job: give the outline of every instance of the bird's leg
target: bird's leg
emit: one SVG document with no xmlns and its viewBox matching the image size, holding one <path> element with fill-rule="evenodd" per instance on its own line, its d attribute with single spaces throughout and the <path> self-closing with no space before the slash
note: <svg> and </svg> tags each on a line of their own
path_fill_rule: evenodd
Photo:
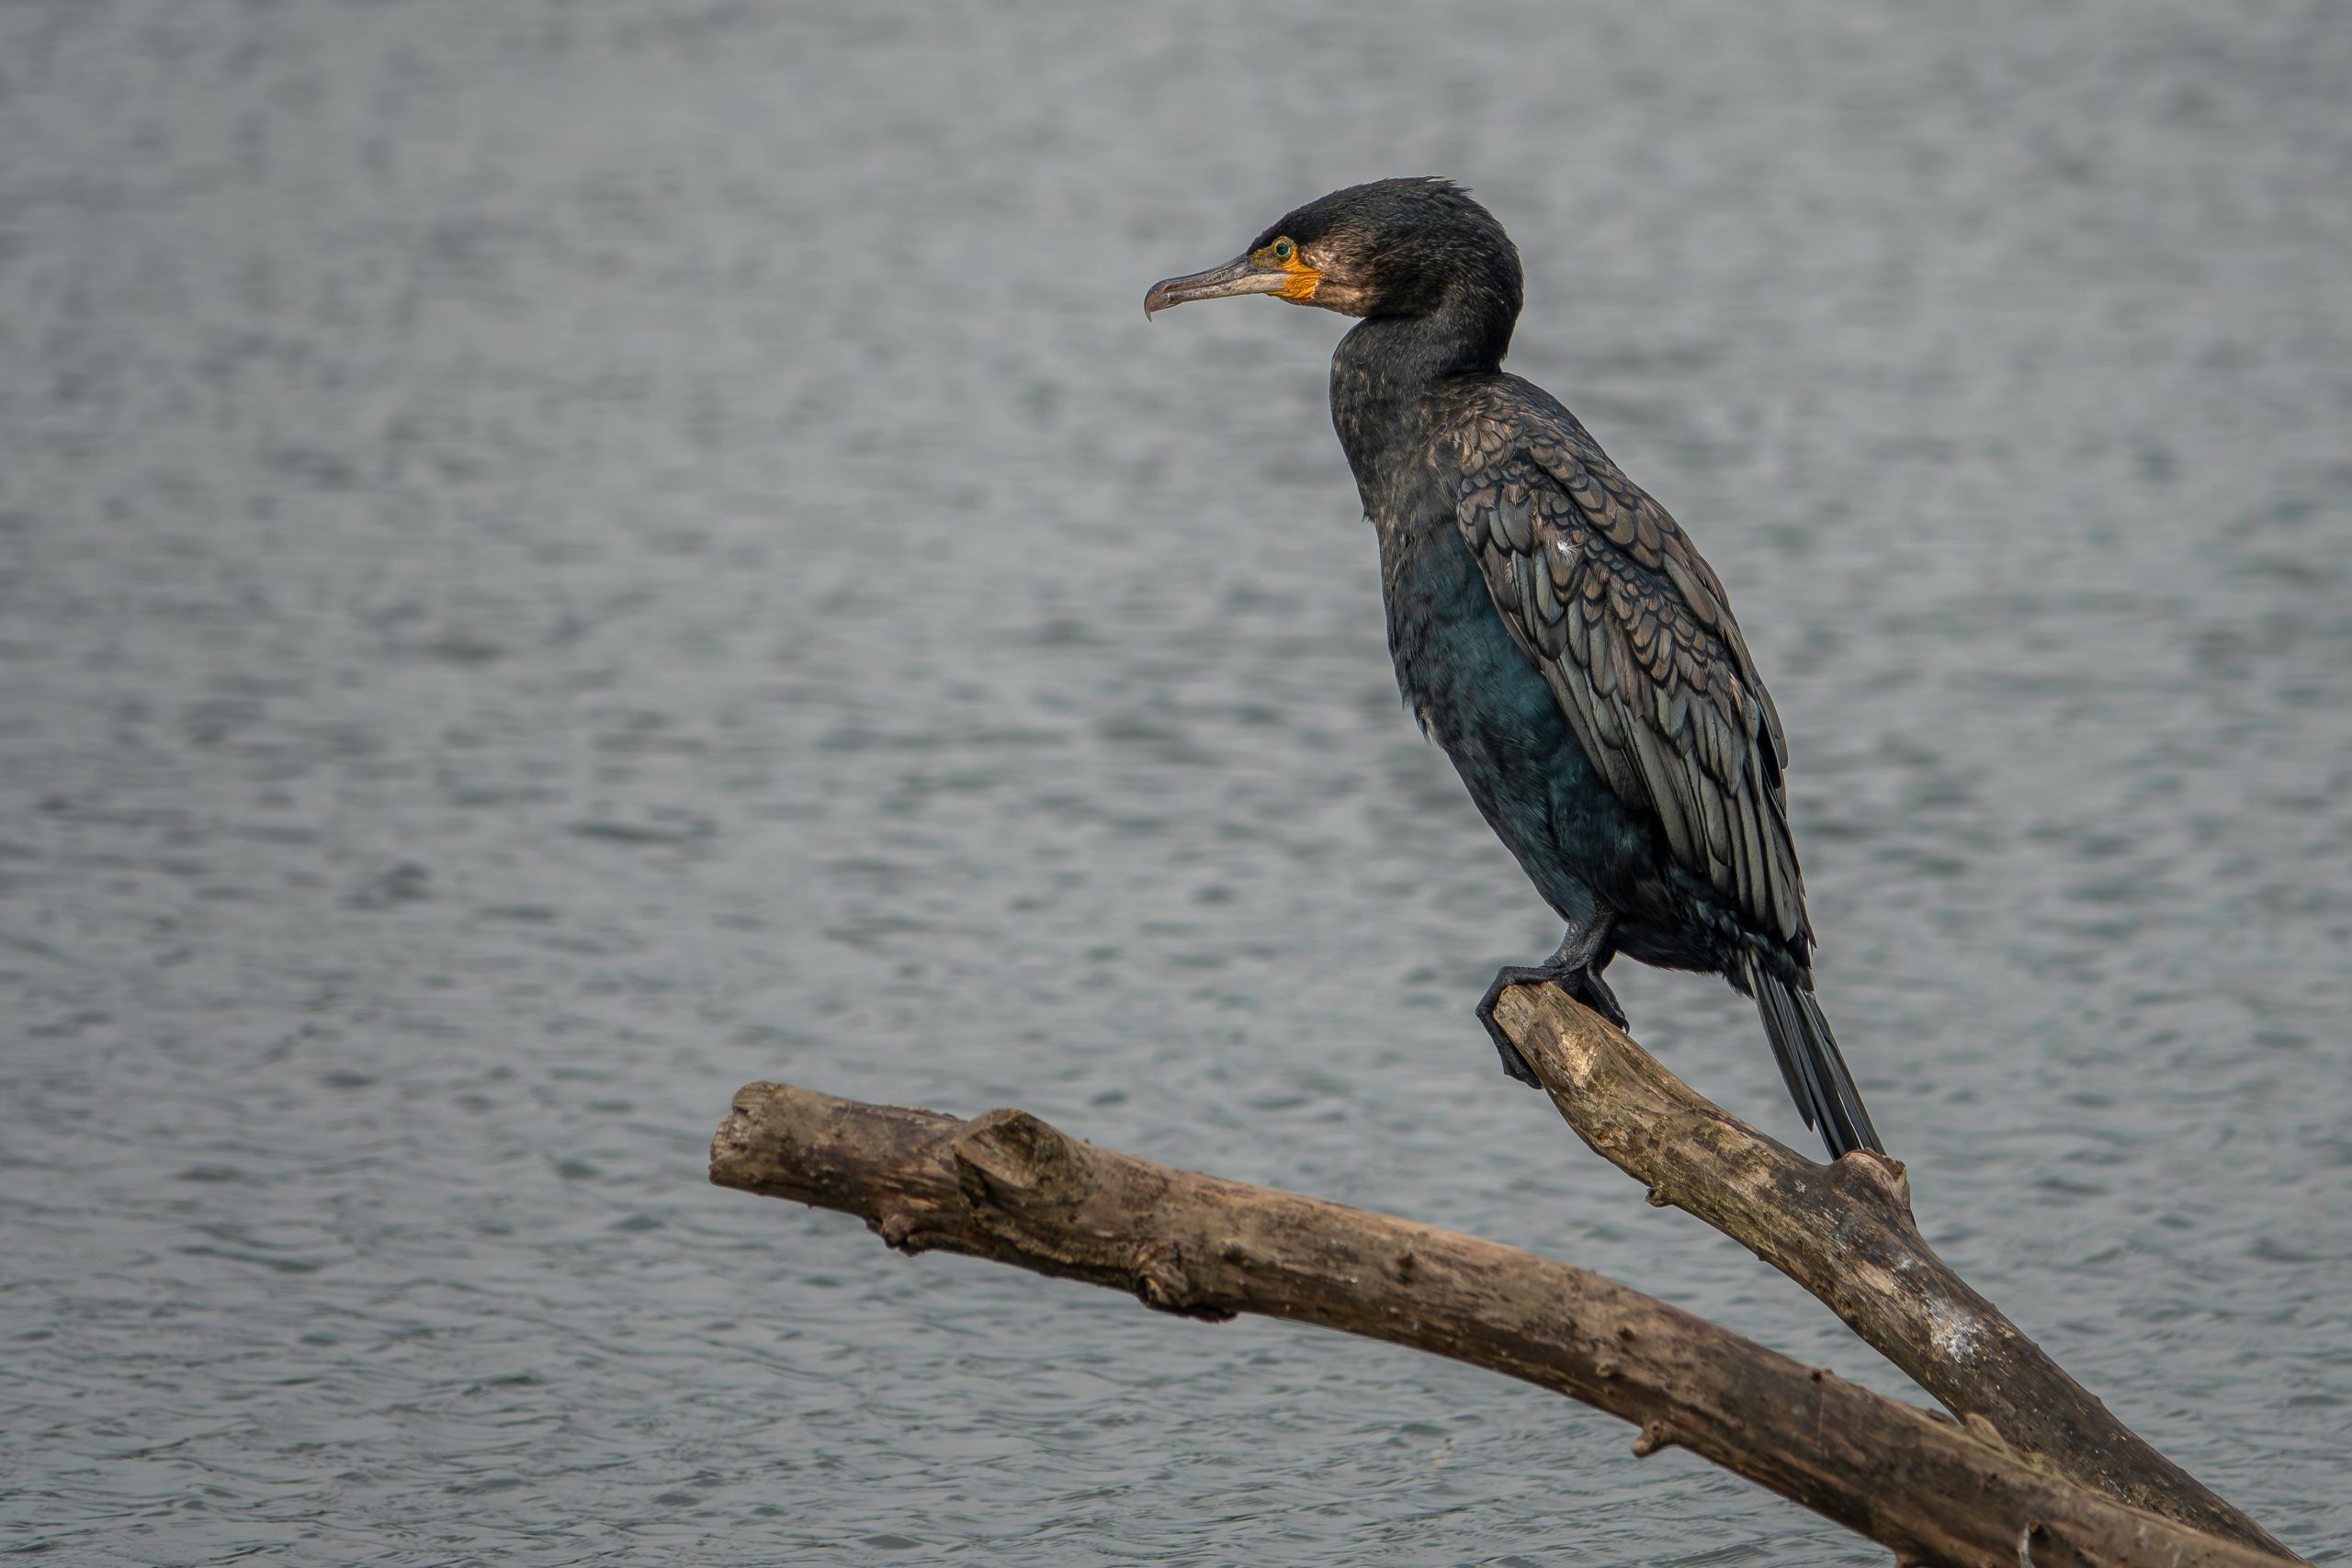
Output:
<svg viewBox="0 0 2352 1568">
<path fill-rule="evenodd" d="M 1492 1015 L 1501 993 L 1516 984 L 1553 983 L 1621 1029 L 1626 1028 L 1625 1015 L 1600 975 L 1615 953 L 1611 938 L 1616 921 L 1615 914 L 1603 910 L 1583 927 L 1571 926 L 1552 958 L 1537 966 L 1507 966 L 1499 970 L 1477 1007 L 1476 1015 L 1496 1045 L 1505 1072 L 1519 1082 L 1541 1088 L 1540 1081 Z"/>
<path fill-rule="evenodd" d="M 1573 998 L 1601 1015 L 1621 1031 L 1628 1028 L 1626 1017 L 1612 992 L 1600 976 L 1615 954 L 1613 935 L 1618 917 L 1604 910 L 1580 933 L 1571 930 L 1547 966 L 1557 970 L 1553 979 Z"/>
</svg>

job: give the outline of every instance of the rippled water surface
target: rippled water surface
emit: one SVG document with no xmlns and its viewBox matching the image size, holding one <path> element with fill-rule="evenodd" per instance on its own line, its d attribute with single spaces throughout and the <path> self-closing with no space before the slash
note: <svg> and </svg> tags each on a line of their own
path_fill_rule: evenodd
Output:
<svg viewBox="0 0 2352 1568">
<path fill-rule="evenodd" d="M 1619 1423 L 1490 1375 L 1302 1328 L 1172 1323 L 1116 1296 L 962 1259 L 895 1258 L 852 1222 L 706 1186 L 705 1145 L 737 1084 L 759 1077 L 965 1112 L 1017 1102 L 1101 1143 L 1472 1230 L 1599 1268 L 1886 1390 L 1905 1385 L 1806 1297 L 1589 1156 L 1496 1066 L 1466 1011 L 1495 964 L 1540 956 L 1557 931 L 1394 697 L 1369 538 L 1321 402 L 1335 318 L 1250 299 L 1142 321 L 1145 285 L 1224 258 L 1290 205 L 1358 178 L 1445 171 L 1476 186 L 1528 256 L 1532 296 L 1513 366 L 1557 389 L 1690 527 L 1727 581 L 1787 722 L 1826 998 L 1937 1244 L 2129 1421 L 2317 1559 L 2352 1547 L 2352 28 L 2327 4 L 1695 5 L 1100 7 L 17 0 L 0 28 L 0 1549 L 71 1563 L 326 1562 L 1878 1563 L 1884 1554 L 1679 1452 L 1636 1464 Z M 1750 1013 L 1714 981 L 1616 971 L 1639 1034 L 1724 1103 L 1802 1143 Z"/>
</svg>

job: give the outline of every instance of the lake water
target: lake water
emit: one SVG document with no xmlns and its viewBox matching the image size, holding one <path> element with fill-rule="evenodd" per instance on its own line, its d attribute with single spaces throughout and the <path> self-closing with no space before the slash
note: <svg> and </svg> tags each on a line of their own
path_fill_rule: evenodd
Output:
<svg viewBox="0 0 2352 1568">
<path fill-rule="evenodd" d="M 1322 403 L 1336 318 L 1248 299 L 1142 320 L 1147 284 L 1224 259 L 1291 205 L 1364 177 L 1446 172 L 1476 186 L 1521 244 L 1531 288 L 1513 367 L 1553 388 L 1685 523 L 1725 579 L 1785 719 L 1826 1000 L 1936 1245 L 2131 1424 L 2316 1560 L 2352 1555 L 2352 30 L 2330 4 L 1799 5 L 973 6 L 17 0 L 0 19 L 0 1551 L 68 1563 L 1883 1563 L 1884 1553 L 1678 1451 L 1637 1463 L 1622 1424 L 1486 1373 L 1295 1326 L 1174 1323 L 1114 1295 L 959 1258 L 894 1257 L 850 1220 L 708 1188 L 705 1145 L 737 1085 L 757 1077 L 966 1113 L 1016 1103 L 1108 1145 L 1455 1226 L 1596 1268 L 1892 1393 L 1907 1386 L 1806 1296 L 1583 1151 L 1540 1099 L 1506 1082 L 1467 1010 L 1496 965 L 1547 953 L 1558 931 L 1396 701 L 1373 549 Z M 1719 1101 L 1805 1147 L 1750 1011 L 1713 980 L 1613 970 L 1638 1035 Z"/>
</svg>

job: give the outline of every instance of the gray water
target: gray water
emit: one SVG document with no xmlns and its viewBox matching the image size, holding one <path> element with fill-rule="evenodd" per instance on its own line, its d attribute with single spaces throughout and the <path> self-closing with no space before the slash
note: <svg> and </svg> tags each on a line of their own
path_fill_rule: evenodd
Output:
<svg viewBox="0 0 2352 1568">
<path fill-rule="evenodd" d="M 2317 1560 L 2352 1554 L 2352 22 L 2335 5 L 1494 5 L 1411 15 L 1345 5 L 1121 7 L 17 0 L 0 21 L 0 1550 L 65 1563 L 1881 1563 L 1885 1554 L 1677 1451 L 1637 1464 L 1624 1427 L 1550 1395 L 1425 1357 L 1260 1321 L 1204 1327 L 989 1264 L 891 1256 L 852 1221 L 706 1186 L 705 1146 L 736 1085 L 759 1077 L 965 1113 L 1016 1102 L 1100 1143 L 1470 1230 L 1597 1268 L 1892 1393 L 1907 1386 L 1796 1290 L 1593 1158 L 1497 1067 L 1466 1010 L 1495 964 L 1546 953 L 1558 933 L 1394 696 L 1373 551 L 1321 401 L 1336 318 L 1248 299 L 1142 321 L 1147 284 L 1223 259 L 1294 203 L 1368 176 L 1449 172 L 1492 203 L 1531 264 L 1516 367 L 1555 389 L 1687 524 L 1727 581 L 1786 721 L 1826 1000 L 1937 1245 L 2132 1425 Z M 1638 1034 L 1722 1103 L 1807 1147 L 1746 1007 L 1713 980 L 1615 970 Z"/>
</svg>

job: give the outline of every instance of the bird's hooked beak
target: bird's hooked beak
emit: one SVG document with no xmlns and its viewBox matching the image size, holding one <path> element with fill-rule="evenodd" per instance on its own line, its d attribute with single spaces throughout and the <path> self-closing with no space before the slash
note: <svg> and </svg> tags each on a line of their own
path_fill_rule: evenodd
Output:
<svg viewBox="0 0 2352 1568">
<path fill-rule="evenodd" d="M 1159 310 L 1186 302 L 1248 294 L 1282 294 L 1298 299 L 1303 273 L 1310 281 L 1315 275 L 1299 267 L 1261 262 L 1247 254 L 1219 266 L 1203 272 L 1157 282 L 1148 292 L 1144 304 L 1148 319 Z M 1313 282 L 1307 281 L 1306 291 L 1311 295 Z"/>
</svg>

